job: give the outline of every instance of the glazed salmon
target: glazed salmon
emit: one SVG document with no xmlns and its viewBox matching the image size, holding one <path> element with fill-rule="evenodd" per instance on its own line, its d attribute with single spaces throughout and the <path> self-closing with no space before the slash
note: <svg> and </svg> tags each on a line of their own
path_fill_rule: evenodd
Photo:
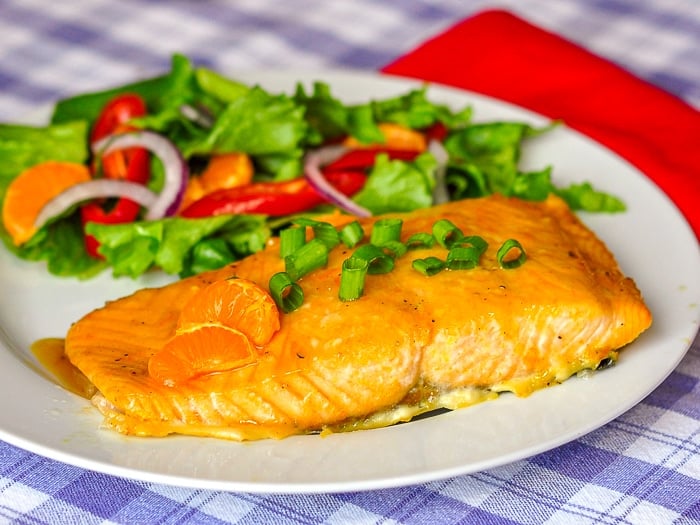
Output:
<svg viewBox="0 0 700 525">
<path fill-rule="evenodd" d="M 476 269 L 446 270 L 428 278 L 412 268 L 412 259 L 433 256 L 445 259 L 446 250 L 438 245 L 401 256 L 390 273 L 368 276 L 361 298 L 344 302 L 337 297 L 342 264 L 352 251 L 342 244 L 331 250 L 327 266 L 299 279 L 306 296 L 300 309 L 280 316 L 279 328 L 246 365 L 170 384 L 149 375 L 148 362 L 174 335 L 183 306 L 210 283 L 233 277 L 249 280 L 266 290 L 270 277 L 285 268 L 275 239 L 261 252 L 220 270 L 195 276 L 160 288 L 144 289 L 92 312 L 72 326 L 66 338 L 65 353 L 98 389 L 93 401 L 104 415 L 106 426 L 129 435 L 160 436 L 175 433 L 247 440 L 327 430 L 345 430 L 387 425 L 437 407 L 460 408 L 510 391 L 521 396 L 616 359 L 619 351 L 650 326 L 652 317 L 632 279 L 623 275 L 610 251 L 557 197 L 533 203 L 497 195 L 455 202 L 395 217 L 403 219 L 402 240 L 417 232 L 430 232 L 436 220 L 446 218 L 468 235 L 480 235 L 490 244 Z M 501 269 L 496 258 L 497 247 L 510 238 L 517 239 L 528 256 L 524 265 L 513 269 Z M 362 220 L 366 239 L 374 219 Z"/>
</svg>

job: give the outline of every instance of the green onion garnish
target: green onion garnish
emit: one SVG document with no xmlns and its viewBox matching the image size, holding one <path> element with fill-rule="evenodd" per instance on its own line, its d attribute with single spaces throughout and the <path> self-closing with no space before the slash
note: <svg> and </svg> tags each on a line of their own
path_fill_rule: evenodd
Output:
<svg viewBox="0 0 700 525">
<path fill-rule="evenodd" d="M 351 256 L 343 262 L 338 296 L 341 301 L 352 301 L 357 299 L 362 296 L 364 290 L 365 278 L 369 268 L 369 261 L 360 257 L 355 257 Z"/>
<path fill-rule="evenodd" d="M 285 270 L 292 280 L 295 281 L 312 271 L 326 265 L 328 261 L 328 256 L 329 248 L 321 239 L 314 238 L 292 253 L 284 258 L 285 264 Z"/>
<path fill-rule="evenodd" d="M 408 238 L 405 244 L 408 250 L 430 248 L 434 245 L 435 241 L 435 237 L 431 234 L 423 232 L 419 232 L 412 235 Z"/>
<path fill-rule="evenodd" d="M 398 258 L 402 256 L 406 253 L 408 249 L 405 244 L 398 241 L 387 241 L 378 246 L 380 248 L 388 255 L 394 259 Z"/>
<path fill-rule="evenodd" d="M 391 218 L 384 218 L 376 221 L 370 235 L 370 243 L 381 247 L 384 243 L 399 241 L 403 222 L 401 219 Z"/>
<path fill-rule="evenodd" d="M 351 255 L 351 258 L 359 258 L 367 261 L 368 265 L 367 273 L 372 274 L 381 274 L 390 272 L 394 267 L 394 259 L 388 255 L 379 247 L 372 244 L 368 244 L 360 247 Z"/>
<path fill-rule="evenodd" d="M 513 269 L 522 265 L 526 260 L 527 256 L 521 244 L 516 239 L 507 239 L 498 250 L 496 256 L 499 265 L 504 269 Z M 506 258 L 510 254 L 511 250 L 517 250 L 519 253 L 517 258 Z"/>
<path fill-rule="evenodd" d="M 442 271 L 445 267 L 445 262 L 440 259 L 436 257 L 430 257 L 425 258 L 413 260 L 412 267 L 417 271 L 424 275 L 429 277 L 434 275 Z"/>
<path fill-rule="evenodd" d="M 306 241 L 305 227 L 289 227 L 280 231 L 280 257 L 283 258 L 293 253 L 304 245 Z"/>
<path fill-rule="evenodd" d="M 488 247 L 488 243 L 480 236 L 468 236 L 461 239 L 453 244 L 449 251 L 446 262 L 447 268 L 454 270 L 472 269 L 478 265 L 481 257 Z"/>
<path fill-rule="evenodd" d="M 464 236 L 461 230 L 450 221 L 447 219 L 440 219 L 433 224 L 433 235 L 438 243 L 443 247 L 447 249 L 451 248 L 453 244 L 463 238 Z"/>
<path fill-rule="evenodd" d="M 351 248 L 358 244 L 362 240 L 364 236 L 364 231 L 362 227 L 358 221 L 354 221 L 348 224 L 347 224 L 340 230 L 339 235 L 340 239 L 347 247 Z"/>
<path fill-rule="evenodd" d="M 323 221 L 319 221 L 303 217 L 294 220 L 293 222 L 298 225 L 311 227 L 313 231 L 315 239 L 318 239 L 325 243 L 329 250 L 335 247 L 340 241 L 339 233 L 333 225 Z"/>
<path fill-rule="evenodd" d="M 472 247 L 479 251 L 481 255 L 486 251 L 488 247 L 488 242 L 482 237 L 477 235 L 473 235 L 464 237 L 455 243 L 455 245 Z"/>
<path fill-rule="evenodd" d="M 296 283 L 292 279 L 286 272 L 280 272 L 273 275 L 270 279 L 269 284 L 270 294 L 273 299 L 281 310 L 285 313 L 291 312 L 300 307 L 304 299 L 304 293 L 301 287 Z"/>
<path fill-rule="evenodd" d="M 471 246 L 453 246 L 448 253 L 446 260 L 446 267 L 451 270 L 459 270 L 472 269 L 476 267 L 478 263 L 480 255 L 480 252 Z"/>
</svg>

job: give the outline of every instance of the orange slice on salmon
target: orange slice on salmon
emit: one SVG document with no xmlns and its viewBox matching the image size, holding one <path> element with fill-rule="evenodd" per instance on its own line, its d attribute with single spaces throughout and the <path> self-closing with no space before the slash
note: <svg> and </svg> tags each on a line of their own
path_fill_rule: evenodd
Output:
<svg viewBox="0 0 700 525">
<path fill-rule="evenodd" d="M 210 284 L 199 291 L 185 304 L 180 314 L 174 336 L 149 360 L 148 369 L 151 376 L 171 385 L 200 375 L 236 369 L 251 363 L 256 359 L 256 348 L 266 344 L 280 328 L 280 314 L 276 304 L 268 293 L 252 281 L 233 277 Z"/>
<path fill-rule="evenodd" d="M 261 346 L 268 342 L 280 327 L 280 314 L 276 304 L 270 295 L 262 288 L 252 281 L 233 277 L 212 283 L 193 296 L 186 304 L 180 314 L 178 322 L 178 330 L 194 325 L 209 323 L 216 323 L 239 330 L 247 336 L 255 346 Z"/>
<path fill-rule="evenodd" d="M 216 324 L 206 324 L 193 327 L 176 333 L 161 350 L 152 356 L 148 364 L 148 371 L 151 376 L 170 386 L 201 375 L 232 370 L 255 362 L 255 350 L 247 336 L 239 330 Z"/>
</svg>

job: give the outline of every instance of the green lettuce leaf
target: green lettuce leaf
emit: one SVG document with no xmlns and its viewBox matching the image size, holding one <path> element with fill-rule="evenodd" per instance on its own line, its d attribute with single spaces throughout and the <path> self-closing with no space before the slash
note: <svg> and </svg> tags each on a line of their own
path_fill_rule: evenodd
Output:
<svg viewBox="0 0 700 525">
<path fill-rule="evenodd" d="M 80 120 L 40 127 L 20 125 L 0 125 L 0 207 L 1 208 L 8 187 L 12 180 L 25 169 L 42 162 L 50 160 L 84 163 L 88 159 L 87 138 L 88 125 L 86 121 Z M 101 262 L 88 256 L 84 249 L 82 232 L 78 219 L 72 218 L 59 220 L 43 228 L 28 242 L 21 246 L 15 246 L 5 228 L 0 225 L 0 237 L 4 245 L 19 258 L 34 261 L 45 261 L 49 272 L 58 276 L 88 278 L 100 272 L 104 266 Z"/>
<path fill-rule="evenodd" d="M 225 104 L 230 103 L 247 94 L 251 90 L 250 86 L 224 76 L 208 68 L 198 68 L 194 71 L 197 84 L 202 91 Z"/>
<path fill-rule="evenodd" d="M 305 108 L 305 117 L 309 125 L 306 143 L 310 146 L 317 146 L 326 141 L 330 141 L 344 137 L 349 129 L 348 118 L 348 107 L 332 95 L 330 87 L 326 82 L 314 82 L 311 93 L 307 94 L 302 83 L 297 84 L 294 99 L 295 103 Z"/>
<path fill-rule="evenodd" d="M 19 247 L 14 245 L 7 234 L 3 229 L 0 235 L 8 249 L 18 257 L 25 260 L 38 262 L 42 261 L 46 263 L 47 269 L 52 275 L 82 279 L 88 279 L 102 272 L 106 267 L 105 262 L 89 256 L 84 247 L 84 238 L 78 217 L 73 216 L 53 223 L 43 228 L 28 242 Z"/>
<path fill-rule="evenodd" d="M 190 143 L 182 145 L 185 156 L 232 152 L 244 152 L 251 155 L 259 168 L 275 170 L 270 173 L 275 180 L 284 180 L 300 176 L 301 170 L 301 159 L 304 153 L 303 144 L 308 128 L 304 115 L 304 108 L 298 106 L 288 95 L 272 95 L 257 86 L 229 103 L 217 117 L 215 123 L 208 132 Z"/>
<path fill-rule="evenodd" d="M 83 163 L 88 159 L 87 142 L 87 121 L 74 121 L 65 124 L 37 127 L 33 126 L 6 124 L 0 124 L 0 185 L 0 201 L 3 197 L 7 187 L 14 178 L 25 169 L 44 161 L 55 160 Z"/>
<path fill-rule="evenodd" d="M 378 155 L 374 166 L 363 189 L 353 197 L 354 201 L 376 214 L 395 212 L 405 212 L 431 206 L 433 201 L 433 190 L 435 186 L 435 171 L 437 163 L 434 157 L 429 153 L 425 153 L 416 158 L 414 162 L 406 162 L 398 160 L 391 160 L 385 155 Z"/>
<path fill-rule="evenodd" d="M 523 140 L 542 131 L 525 124 L 516 122 L 491 122 L 474 124 L 451 133 L 443 143 L 450 156 L 450 166 L 472 179 L 472 183 L 465 186 L 469 188 L 469 194 L 463 196 L 479 196 L 479 193 L 474 191 L 475 187 L 484 194 L 499 192 L 509 196 L 519 172 L 518 164 L 520 159 Z"/>
<path fill-rule="evenodd" d="M 189 219 L 174 217 L 153 221 L 141 221 L 132 223 L 111 225 L 90 223 L 86 226 L 86 231 L 100 242 L 100 252 L 111 267 L 114 277 L 127 276 L 134 278 L 153 268 L 159 268 L 168 273 L 184 276 L 205 270 L 218 268 L 262 249 L 271 234 L 263 215 L 222 215 L 198 219 Z"/>
<path fill-rule="evenodd" d="M 465 127 L 470 121 L 472 112 L 470 106 L 455 112 L 447 106 L 433 103 L 427 97 L 427 86 L 399 96 L 380 99 L 357 105 L 346 105 L 334 97 L 328 84 L 321 82 L 314 82 L 311 92 L 307 94 L 303 86 L 298 83 L 294 97 L 296 103 L 306 108 L 306 114 L 310 127 L 307 144 L 316 145 L 349 135 L 364 143 L 382 143 L 383 137 L 377 125 L 381 123 L 393 123 L 414 129 L 425 129 L 438 122 L 442 122 L 451 129 Z"/>
<path fill-rule="evenodd" d="M 595 189 L 589 182 L 577 184 L 564 188 L 556 188 L 552 190 L 566 201 L 571 208 L 578 211 L 615 213 L 625 211 L 626 207 L 625 203 L 617 197 Z"/>
<path fill-rule="evenodd" d="M 404 94 L 396 97 L 378 100 L 370 102 L 376 122 L 388 122 L 398 124 L 413 129 L 422 129 L 427 128 L 438 122 L 445 124 L 450 129 L 462 128 L 469 124 L 472 114 L 472 109 L 468 106 L 456 112 L 444 104 L 436 104 L 428 99 L 427 94 L 429 86 L 425 85 L 420 89 L 411 90 Z"/>
<path fill-rule="evenodd" d="M 497 193 L 529 200 L 543 200 L 552 192 L 564 199 L 572 209 L 594 212 L 617 212 L 625 210 L 625 205 L 619 198 L 596 189 L 588 182 L 572 185 L 567 188 L 557 188 L 551 180 L 552 168 L 548 166 L 538 171 L 520 172 L 519 163 L 523 144 L 526 139 L 542 134 L 558 124 L 537 128 L 519 122 L 490 122 L 470 126 L 450 133 L 444 144 L 450 156 L 446 180 L 453 199 L 476 197 Z"/>
<path fill-rule="evenodd" d="M 58 101 L 54 108 L 53 114 L 51 118 L 51 123 L 61 123 L 76 120 L 86 120 L 91 123 L 95 121 L 107 102 L 118 94 L 129 93 L 135 93 L 141 96 L 152 113 L 159 113 L 173 107 L 177 107 L 185 101 L 192 101 L 198 88 L 195 81 L 193 67 L 189 59 L 176 53 L 172 58 L 171 70 L 168 74 L 162 75 L 100 91 L 78 95 Z"/>
<path fill-rule="evenodd" d="M 510 195 L 526 200 L 537 201 L 545 200 L 550 193 L 554 190 L 551 180 L 551 176 L 552 168 L 548 166 L 541 170 L 528 172 L 519 172 L 514 180 L 510 191 Z"/>
</svg>

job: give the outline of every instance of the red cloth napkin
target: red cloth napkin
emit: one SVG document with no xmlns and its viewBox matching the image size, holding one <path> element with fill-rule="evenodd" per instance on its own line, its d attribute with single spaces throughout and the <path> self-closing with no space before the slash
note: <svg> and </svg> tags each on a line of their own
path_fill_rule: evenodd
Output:
<svg viewBox="0 0 700 525">
<path fill-rule="evenodd" d="M 383 68 L 382 72 L 435 82 L 470 90 L 511 102 L 567 124 L 613 150 L 647 175 L 672 199 L 685 215 L 696 234 L 700 238 L 700 112 L 678 98 L 634 76 L 628 72 L 559 36 L 535 26 L 505 11 L 489 10 L 466 19 Z"/>
</svg>

